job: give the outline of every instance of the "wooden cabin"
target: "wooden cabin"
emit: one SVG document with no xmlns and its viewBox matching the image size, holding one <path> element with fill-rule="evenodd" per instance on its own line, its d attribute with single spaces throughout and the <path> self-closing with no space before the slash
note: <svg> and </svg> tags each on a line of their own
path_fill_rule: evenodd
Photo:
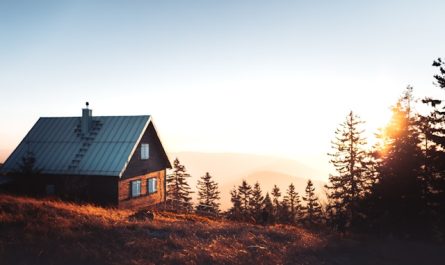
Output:
<svg viewBox="0 0 445 265">
<path fill-rule="evenodd" d="M 88 106 L 82 110 L 82 117 L 58 117 L 40 118 L 5 162 L 0 170 L 3 176 L 11 176 L 17 180 L 22 180 L 23 190 L 31 191 L 35 194 L 44 194 L 77 201 L 89 202 L 105 206 L 124 208 L 144 208 L 162 202 L 166 199 L 166 168 L 172 168 L 150 115 L 137 116 L 92 116 L 92 110 Z M 23 170 L 31 165 L 32 170 Z"/>
</svg>

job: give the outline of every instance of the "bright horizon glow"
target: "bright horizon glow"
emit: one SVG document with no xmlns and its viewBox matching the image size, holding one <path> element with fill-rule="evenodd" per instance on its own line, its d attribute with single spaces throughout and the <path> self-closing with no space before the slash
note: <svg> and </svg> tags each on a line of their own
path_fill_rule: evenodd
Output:
<svg viewBox="0 0 445 265">
<path fill-rule="evenodd" d="M 443 98 L 445 94 L 432 84 L 435 71 L 431 61 L 443 55 L 444 34 L 440 34 L 445 3 L 441 1 L 381 1 L 365 2 L 349 1 L 306 3 L 302 1 L 225 1 L 221 2 L 205 1 L 136 1 L 129 4 L 112 1 L 65 1 L 19 2 L 0 2 L 0 125 L 0 162 L 5 160 L 40 116 L 79 116 L 85 101 L 89 101 L 94 115 L 152 115 L 168 153 L 184 151 L 262 154 L 290 158 L 327 171 L 329 167 L 327 153 L 331 151 L 331 143 L 336 129 L 351 109 L 365 121 L 366 136 L 371 143 L 374 133 L 389 120 L 390 106 L 394 104 L 408 85 L 412 85 L 416 96 L 430 95 Z"/>
</svg>

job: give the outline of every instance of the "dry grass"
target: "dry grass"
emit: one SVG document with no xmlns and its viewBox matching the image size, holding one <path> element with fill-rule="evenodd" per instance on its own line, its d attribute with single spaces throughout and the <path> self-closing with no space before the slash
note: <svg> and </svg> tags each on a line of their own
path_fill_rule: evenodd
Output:
<svg viewBox="0 0 445 265">
<path fill-rule="evenodd" d="M 165 212 L 156 213 L 155 221 L 128 221 L 131 211 L 106 209 L 89 205 L 78 205 L 56 201 L 51 201 L 0 195 L 0 264 L 259 264 L 417 264 L 412 257 L 401 258 L 381 247 L 381 242 L 373 243 L 363 243 L 331 236 L 321 236 L 298 227 L 278 225 L 266 227 L 223 221 L 217 221 L 194 215 L 182 215 Z M 429 256 L 444 253 L 442 247 L 434 246 L 434 251 L 427 252 Z M 402 246 L 401 253 L 407 252 Z M 417 249 L 418 245 L 408 246 Z M 389 246 L 387 242 L 382 246 Z M 431 262 L 422 264 L 436 264 Z"/>
</svg>

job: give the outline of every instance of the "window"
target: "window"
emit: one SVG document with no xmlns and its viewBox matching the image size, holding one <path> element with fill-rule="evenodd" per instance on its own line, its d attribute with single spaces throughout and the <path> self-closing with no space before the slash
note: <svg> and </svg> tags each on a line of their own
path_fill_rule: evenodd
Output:
<svg viewBox="0 0 445 265">
<path fill-rule="evenodd" d="M 131 195 L 132 197 L 136 197 L 141 195 L 141 180 L 136 180 L 131 182 Z"/>
<path fill-rule="evenodd" d="M 157 192 L 157 179 L 155 178 L 149 178 L 147 181 L 147 188 L 148 194 L 154 193 Z"/>
<path fill-rule="evenodd" d="M 149 145 L 148 143 L 144 143 L 142 144 L 141 145 L 141 160 L 145 160 L 149 159 Z"/>
<path fill-rule="evenodd" d="M 46 194 L 49 195 L 54 195 L 55 193 L 55 185 L 53 184 L 47 184 L 46 187 Z"/>
</svg>

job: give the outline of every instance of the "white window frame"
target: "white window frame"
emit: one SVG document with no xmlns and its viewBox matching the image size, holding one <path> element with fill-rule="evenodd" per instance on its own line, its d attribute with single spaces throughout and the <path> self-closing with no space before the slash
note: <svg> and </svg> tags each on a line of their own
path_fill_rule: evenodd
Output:
<svg viewBox="0 0 445 265">
<path fill-rule="evenodd" d="M 157 192 L 157 178 L 150 178 L 148 179 L 147 180 L 147 192 L 148 194 L 152 194 Z"/>
<path fill-rule="evenodd" d="M 149 158 L 149 144 L 147 143 L 142 143 L 141 146 L 141 150 L 140 154 L 141 160 L 148 160 Z"/>
<path fill-rule="evenodd" d="M 141 196 L 141 180 L 135 180 L 130 182 L 131 184 L 131 197 L 137 197 Z"/>
</svg>

